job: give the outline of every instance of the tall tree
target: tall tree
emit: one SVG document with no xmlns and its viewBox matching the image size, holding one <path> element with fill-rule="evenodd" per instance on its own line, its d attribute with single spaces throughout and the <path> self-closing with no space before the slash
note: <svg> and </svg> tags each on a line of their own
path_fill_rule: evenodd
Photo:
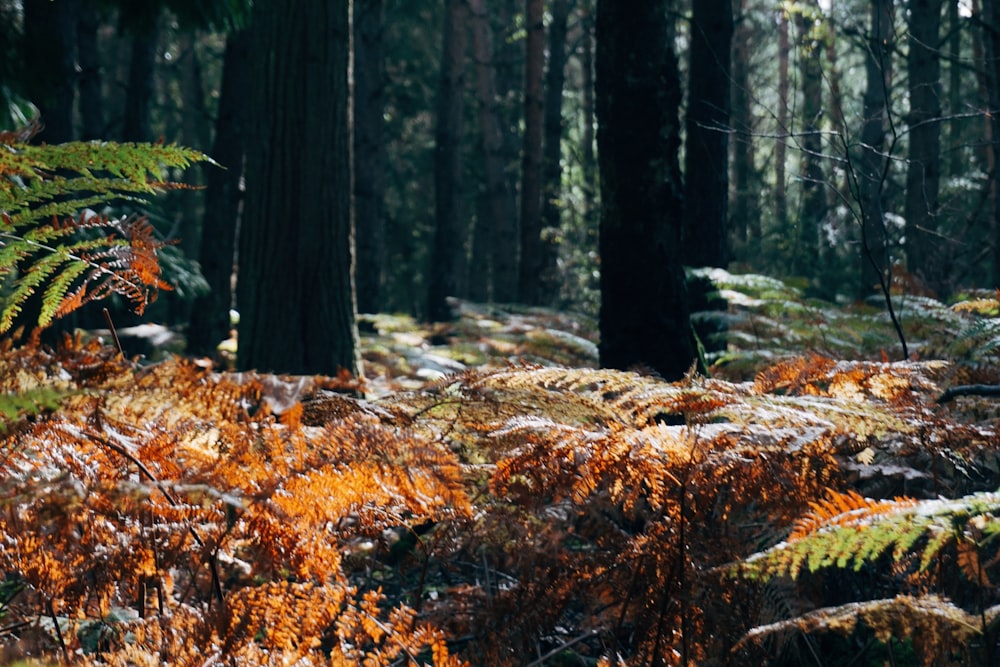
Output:
<svg viewBox="0 0 1000 667">
<path fill-rule="evenodd" d="M 492 295 L 495 300 L 504 303 L 517 301 L 517 267 L 518 247 L 516 201 L 506 175 L 503 124 L 500 112 L 493 36 L 486 0 L 469 0 L 471 25 L 475 58 L 478 111 L 485 183 L 484 202 L 477 225 L 490 242 L 493 251 L 489 259 L 492 270 Z"/>
<path fill-rule="evenodd" d="M 255 86 L 249 109 L 246 175 L 247 199 L 239 241 L 238 307 L 240 312 L 238 366 L 270 371 L 335 374 L 341 367 L 355 374 L 359 369 L 358 344 L 352 274 L 351 217 L 349 62 L 351 33 L 349 0 L 259 0 L 254 6 L 251 32 L 251 75 Z"/>
<path fill-rule="evenodd" d="M 993 286 L 1000 285 L 1000 170 L 996 166 L 1000 161 L 1000 128 L 997 123 L 1000 116 L 995 110 L 1000 110 L 1000 2 L 984 3 L 983 14 L 984 42 L 986 56 L 985 63 L 987 70 L 989 106 L 995 112 L 988 115 L 986 120 L 988 124 L 989 150 L 991 168 L 990 173 L 989 195 L 993 236 Z"/>
<path fill-rule="evenodd" d="M 79 73 L 78 77 L 79 107 L 81 119 L 81 129 L 80 138 L 84 140 L 93 140 L 101 138 L 104 132 L 104 106 L 101 93 L 102 82 L 98 33 L 101 17 L 96 5 L 96 0 L 82 0 L 77 28 L 78 59 Z M 102 100 L 102 103 L 95 103 L 94 100 Z"/>
<path fill-rule="evenodd" d="M 910 110 L 907 120 L 909 127 L 909 147 L 907 167 L 905 210 L 907 264 L 910 272 L 922 276 L 929 287 L 942 293 L 946 290 L 948 268 L 939 253 L 933 252 L 936 236 L 941 170 L 940 121 L 941 112 L 940 58 L 938 49 L 941 18 L 942 0 L 910 0 L 908 17 L 909 31 L 907 64 Z"/>
<path fill-rule="evenodd" d="M 596 91 L 602 206 L 599 243 L 601 260 L 600 362 L 604 367 L 627 368 L 641 364 L 672 380 L 681 377 L 695 357 L 691 334 L 684 275 L 681 263 L 680 236 L 683 194 L 679 164 L 680 133 L 678 113 L 682 92 L 667 11 L 668 0 L 623 3 L 619 0 L 598 0 L 596 24 Z"/>
<path fill-rule="evenodd" d="M 685 219 L 682 238 L 685 262 L 694 266 L 725 266 L 728 258 L 728 130 L 730 117 L 731 47 L 734 26 L 732 0 L 699 0 L 692 3 L 685 155 Z"/>
<path fill-rule="evenodd" d="M 81 0 L 67 0 L 59 2 L 48 0 L 26 0 L 23 5 L 24 47 L 22 58 L 26 70 L 23 82 L 26 96 L 37 106 L 44 127 L 34 140 L 50 143 L 60 143 L 74 140 L 73 117 L 76 79 L 77 21 Z M 92 104 L 99 104 L 99 100 L 92 100 Z"/>
<path fill-rule="evenodd" d="M 801 157 L 800 180 L 802 191 L 800 211 L 796 217 L 798 221 L 798 231 L 793 259 L 793 266 L 796 273 L 803 276 L 814 277 L 820 265 L 820 228 L 826 213 L 826 189 L 822 165 L 822 147 L 821 134 L 824 109 L 823 102 L 823 78 L 822 59 L 824 48 L 822 37 L 818 32 L 822 15 L 818 0 L 806 0 L 796 16 L 798 47 L 799 76 L 802 93 L 801 118 Z"/>
<path fill-rule="evenodd" d="M 462 171 L 461 141 L 463 136 L 465 71 L 466 61 L 468 8 L 465 0 L 447 0 L 444 26 L 440 81 L 438 92 L 434 158 L 436 219 L 428 289 L 428 318 L 432 321 L 450 320 L 454 317 L 446 299 L 450 296 L 460 296 L 464 286 L 466 263 L 467 222 L 462 185 Z"/>
<path fill-rule="evenodd" d="M 525 27 L 526 31 L 524 77 L 524 132 L 522 156 L 521 201 L 520 229 L 521 235 L 521 247 L 519 271 L 519 298 L 522 302 L 536 304 L 541 302 L 540 277 L 543 266 L 543 253 L 541 235 L 543 125 L 543 85 L 545 40 L 544 23 L 544 0 L 525 0 Z"/>
<path fill-rule="evenodd" d="M 744 252 L 749 242 L 754 249 L 758 247 L 761 236 L 761 221 L 759 195 L 759 180 L 755 163 L 755 134 L 750 76 L 750 63 L 753 46 L 754 29 L 746 0 L 738 0 L 739 13 L 736 18 L 733 38 L 731 108 L 731 125 L 735 130 L 732 163 L 732 182 L 730 227 Z"/>
<path fill-rule="evenodd" d="M 890 262 L 885 216 L 885 193 L 887 161 L 884 152 L 889 121 L 888 104 L 892 80 L 893 18 L 893 0 L 870 0 L 870 23 L 865 58 L 866 86 L 863 102 L 863 113 L 859 152 L 855 165 L 858 187 L 858 201 L 861 211 L 861 273 L 860 296 L 868 296 L 881 285 L 887 285 Z"/>
<path fill-rule="evenodd" d="M 542 196 L 540 243 L 541 253 L 536 294 L 538 303 L 551 304 L 558 292 L 557 264 L 561 223 L 561 207 L 559 200 L 562 184 L 562 170 L 561 165 L 563 132 L 562 105 L 565 82 L 567 27 L 570 9 L 568 0 L 554 0 L 551 9 L 551 20 L 549 32 L 549 57 L 545 83 L 545 96 L 543 116 Z"/>
<path fill-rule="evenodd" d="M 223 168 L 209 169 L 207 173 L 199 261 L 202 273 L 210 290 L 195 301 L 188 330 L 188 350 L 195 354 L 212 355 L 220 341 L 228 337 L 230 329 L 230 310 L 233 304 L 232 283 L 236 246 L 236 233 L 242 195 L 240 184 L 243 180 L 246 133 L 245 100 L 251 93 L 248 65 L 250 47 L 248 30 L 233 31 L 227 36 L 213 143 L 210 154 Z"/>
<path fill-rule="evenodd" d="M 789 81 L 791 44 L 787 7 L 783 4 L 778 10 L 777 22 L 778 38 L 777 124 L 781 134 L 788 134 L 790 127 L 789 101 L 790 87 Z M 788 205 L 786 172 L 787 150 L 787 138 L 778 138 L 775 147 L 774 189 L 773 196 L 776 222 L 779 229 L 785 229 L 788 221 Z"/>
<path fill-rule="evenodd" d="M 382 47 L 383 21 L 383 0 L 355 0 L 354 7 L 354 147 L 356 262 L 356 285 L 358 308 L 360 312 L 377 312 L 382 309 L 386 267 L 385 220 L 384 192 L 387 161 L 383 130 L 385 71 Z"/>
</svg>

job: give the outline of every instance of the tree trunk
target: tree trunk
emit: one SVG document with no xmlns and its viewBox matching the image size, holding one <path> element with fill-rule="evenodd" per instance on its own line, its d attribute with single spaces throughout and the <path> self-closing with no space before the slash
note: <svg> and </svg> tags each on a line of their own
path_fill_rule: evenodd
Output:
<svg viewBox="0 0 1000 667">
<path fill-rule="evenodd" d="M 596 88 L 599 158 L 603 207 L 600 225 L 600 252 L 601 258 L 600 365 L 623 369 L 644 365 L 670 380 L 682 377 L 695 357 L 691 336 L 685 282 L 679 249 L 682 208 L 682 188 L 678 159 L 680 144 L 678 113 L 682 93 L 665 2 L 623 3 L 619 0 L 598 0 L 596 30 Z"/>
<path fill-rule="evenodd" d="M 244 102 L 251 93 L 248 65 L 250 38 L 246 31 L 233 32 L 227 37 L 214 139 L 210 154 L 223 168 L 209 168 L 206 174 L 205 202 L 199 258 L 202 273 L 210 288 L 209 293 L 194 302 L 188 333 L 188 350 L 191 354 L 212 356 L 216 351 L 218 344 L 230 335 L 230 310 L 233 306 L 232 281 L 236 247 L 236 235 L 242 194 L 240 186 L 244 173 L 244 162 L 246 122 Z"/>
<path fill-rule="evenodd" d="M 863 123 L 860 139 L 860 154 L 855 163 L 858 182 L 858 197 L 862 221 L 861 278 L 860 297 L 868 296 L 881 286 L 888 287 L 889 252 L 884 215 L 885 177 L 886 159 L 883 155 L 888 121 L 887 103 L 892 79 L 892 34 L 893 0 L 871 0 L 871 21 L 865 65 L 866 75 L 866 89 L 863 101 Z"/>
<path fill-rule="evenodd" d="M 584 215 L 589 227 L 596 204 L 598 187 L 597 164 L 595 149 L 595 135 L 594 64 L 594 23 L 591 0 L 584 2 L 585 8 L 581 9 L 582 37 L 581 52 L 582 88 L 581 97 L 583 129 L 581 135 L 581 166 L 583 175 L 584 195 Z"/>
<path fill-rule="evenodd" d="M 693 3 L 690 42 L 690 62 L 686 122 L 685 167 L 685 220 L 682 235 L 684 260 L 688 265 L 724 267 L 727 263 L 728 185 L 728 133 L 730 109 L 730 67 L 733 26 L 732 0 L 699 0 Z"/>
<path fill-rule="evenodd" d="M 468 6 L 464 0 L 448 0 L 443 38 L 440 85 L 438 93 L 434 159 L 436 207 L 436 225 L 431 260 L 428 302 L 428 318 L 432 321 L 452 320 L 454 315 L 447 303 L 447 296 L 462 296 L 466 266 L 466 238 L 468 229 L 462 185 L 462 172 L 461 145 L 463 134 L 465 69 L 467 41 Z"/>
<path fill-rule="evenodd" d="M 81 119 L 81 127 L 80 138 L 86 141 L 100 139 L 105 133 L 104 122 L 100 54 L 98 43 L 98 30 L 100 26 L 100 16 L 95 5 L 95 0 L 84 0 L 81 4 L 77 30 L 79 75 L 78 80 L 79 107 Z"/>
<path fill-rule="evenodd" d="M 384 199 L 387 162 L 385 142 L 383 134 L 385 72 L 382 47 L 383 37 L 383 0 L 355 0 L 354 94 L 355 220 L 356 248 L 356 283 L 358 311 L 368 313 L 379 312 L 383 307 L 383 292 L 386 272 L 385 213 Z"/>
<path fill-rule="evenodd" d="M 779 133 L 787 135 L 790 129 L 789 120 L 789 103 L 790 87 L 789 82 L 791 43 L 790 43 L 788 14 L 783 6 L 778 12 L 778 59 L 777 122 Z M 787 148 L 787 139 L 779 137 L 775 145 L 775 176 L 774 191 L 775 223 L 777 228 L 781 230 L 787 229 L 788 219 L 788 208 L 786 176 Z"/>
<path fill-rule="evenodd" d="M 989 114 L 987 121 L 989 125 L 990 183 L 990 203 L 993 237 L 993 285 L 1000 285 L 1000 171 L 997 167 L 1000 150 L 1000 128 L 998 124 L 997 114 Z M 989 89 L 989 104 L 991 109 L 1000 109 L 1000 2 L 985 3 L 983 14 L 984 24 L 984 40 L 986 48 Z"/>
<path fill-rule="evenodd" d="M 519 273 L 519 301 L 530 304 L 537 304 L 541 302 L 540 278 L 543 267 L 543 255 L 541 235 L 543 123 L 543 82 L 545 41 L 543 0 L 525 0 L 525 27 L 526 31 L 524 79 L 524 130 L 522 154 L 521 193 L 521 214 L 520 219 L 521 245 Z"/>
<path fill-rule="evenodd" d="M 956 115 L 964 112 L 963 103 L 961 50 L 962 36 L 962 19 L 959 9 L 961 0 L 947 0 L 948 66 L 948 114 Z M 957 175 L 963 172 L 963 152 L 957 149 L 962 140 L 962 121 L 953 118 L 947 125 L 948 135 L 948 175 Z"/>
<path fill-rule="evenodd" d="M 154 73 L 159 33 L 158 20 L 153 18 L 149 24 L 132 28 L 131 45 L 126 98 L 123 120 L 122 139 L 126 141 L 144 142 L 152 139 L 151 119 L 150 115 L 154 92 Z"/>
<path fill-rule="evenodd" d="M 909 150 L 907 166 L 905 208 L 907 265 L 910 273 L 921 276 L 928 287 L 944 296 L 947 291 L 948 273 L 951 269 L 942 253 L 934 251 L 934 246 L 939 244 L 936 232 L 941 170 L 940 122 L 941 110 L 940 62 L 938 52 L 942 0 L 911 0 L 909 7 L 909 50 L 907 59 L 910 111 L 907 121 L 909 128 Z"/>
<path fill-rule="evenodd" d="M 740 246 L 741 259 L 747 258 L 748 242 L 752 253 L 758 250 L 761 234 L 761 224 L 759 193 L 760 185 L 755 163 L 755 133 L 754 120 L 751 109 L 752 95 L 750 77 L 750 58 L 753 46 L 753 33 L 751 19 L 747 11 L 747 0 L 739 0 L 740 13 L 734 30 L 732 68 L 732 86 L 731 90 L 732 110 L 731 126 L 734 130 L 734 144 L 732 168 L 733 187 L 730 225 Z"/>
<path fill-rule="evenodd" d="M 240 235 L 238 305 L 240 313 L 238 366 L 266 371 L 333 374 L 342 368 L 356 374 L 360 370 L 353 286 L 351 223 L 352 202 L 350 101 L 348 77 L 351 36 L 350 0 L 297 0 L 291 3 L 263 0 L 255 3 L 251 41 L 252 80 L 255 92 L 251 101 L 246 173 L 247 202 Z"/>
<path fill-rule="evenodd" d="M 796 16 L 799 54 L 799 72 L 802 94 L 801 117 L 802 121 L 801 156 L 801 177 L 802 195 L 793 265 L 796 274 L 814 279 L 821 265 L 820 261 L 819 232 L 826 213 L 826 189 L 821 159 L 822 150 L 821 126 L 824 109 L 823 102 L 823 74 L 821 59 L 824 51 L 823 44 L 815 29 L 815 22 L 822 14 L 817 0 L 811 0 L 804 5 Z"/>
<path fill-rule="evenodd" d="M 552 305 L 559 291 L 559 281 L 557 265 L 559 248 L 558 240 L 561 235 L 561 206 L 559 202 L 562 188 L 561 147 L 563 131 L 562 106 L 565 78 L 567 25 L 570 10 L 568 0 L 554 0 L 551 9 L 548 70 L 546 78 L 543 127 L 544 131 L 542 173 L 543 193 L 541 216 L 542 226 L 540 242 L 541 256 L 540 270 L 537 276 L 537 303 Z"/>
<path fill-rule="evenodd" d="M 516 202 L 506 175 L 503 126 L 499 109 L 493 39 L 486 0 L 469 0 L 475 60 L 480 133 L 482 147 L 486 205 L 480 208 L 477 225 L 480 230 L 479 234 L 491 240 L 492 253 L 489 258 L 492 268 L 492 298 L 502 304 L 517 300 L 517 266 L 518 244 Z"/>
<path fill-rule="evenodd" d="M 79 0 L 63 0 L 59 2 L 48 0 L 25 0 L 23 7 L 24 43 L 23 61 L 27 71 L 25 75 L 25 91 L 28 97 L 38 108 L 43 128 L 34 140 L 53 144 L 68 142 L 74 139 L 73 119 L 76 79 L 77 19 L 80 6 Z"/>
</svg>

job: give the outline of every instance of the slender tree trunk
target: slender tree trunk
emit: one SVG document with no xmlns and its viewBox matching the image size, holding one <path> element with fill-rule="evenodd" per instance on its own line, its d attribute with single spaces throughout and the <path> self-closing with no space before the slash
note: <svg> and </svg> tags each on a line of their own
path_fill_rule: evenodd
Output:
<svg viewBox="0 0 1000 667">
<path fill-rule="evenodd" d="M 223 167 L 208 169 L 206 176 L 205 202 L 199 258 L 202 273 L 210 287 L 210 292 L 194 301 L 188 333 L 188 351 L 193 354 L 210 356 L 215 353 L 218 344 L 230 335 L 230 310 L 233 306 L 232 280 L 236 249 L 236 237 L 242 194 L 240 184 L 243 179 L 246 123 L 244 103 L 251 93 L 248 65 L 251 38 L 247 31 L 237 31 L 227 37 L 214 139 L 210 154 Z"/>
<path fill-rule="evenodd" d="M 731 125 L 734 130 L 734 139 L 732 169 L 733 188 L 730 225 L 740 246 L 741 255 L 745 257 L 748 242 L 752 248 L 757 248 L 761 236 L 759 198 L 759 181 L 755 164 L 755 130 L 751 107 L 752 98 L 750 76 L 750 59 L 753 35 L 751 20 L 747 12 L 747 0 L 739 0 L 739 13 L 734 31 L 732 66 L 732 114 Z"/>
<path fill-rule="evenodd" d="M 465 0 L 447 0 L 443 42 L 440 83 L 437 105 L 435 157 L 436 225 L 432 252 L 428 301 L 428 318 L 432 321 L 445 321 L 455 317 L 446 301 L 449 296 L 463 296 L 466 265 L 466 240 L 468 229 L 462 185 L 461 143 L 463 134 L 465 73 L 468 12 Z"/>
<path fill-rule="evenodd" d="M 871 21 L 865 65 L 866 75 L 866 89 L 863 102 L 863 125 L 861 131 L 859 156 L 855 163 L 857 174 L 862 222 L 861 275 L 860 296 L 864 297 L 875 291 L 880 284 L 886 284 L 890 267 L 884 208 L 885 186 L 884 178 L 886 159 L 883 154 L 888 124 L 888 106 L 892 77 L 892 40 L 893 0 L 871 0 Z"/>
<path fill-rule="evenodd" d="M 350 119 L 349 60 L 351 45 L 350 0 L 260 0 L 255 3 L 251 41 L 252 79 L 246 174 L 247 203 L 240 234 L 238 304 L 240 313 L 238 366 L 272 372 L 336 374 L 340 368 L 356 374 L 360 369 L 353 284 L 352 237 L 351 128 Z"/>
<path fill-rule="evenodd" d="M 77 28 L 79 74 L 78 79 L 79 106 L 81 121 L 80 138 L 85 141 L 99 139 L 105 133 L 103 107 L 100 54 L 98 43 L 98 31 L 101 19 L 93 0 L 82 0 Z"/>
<path fill-rule="evenodd" d="M 990 2 L 983 7 L 985 52 L 988 57 L 986 61 L 988 69 L 987 77 L 989 84 L 989 106 L 994 112 L 990 114 L 987 120 L 989 124 L 989 142 L 988 150 L 990 157 L 989 169 L 990 183 L 990 203 L 993 238 L 993 285 L 1000 285 L 1000 171 L 997 157 L 1000 152 L 1000 128 L 998 124 L 1000 105 L 1000 3 Z"/>
<path fill-rule="evenodd" d="M 208 115 L 205 104 L 205 95 L 201 64 L 198 57 L 196 43 L 198 34 L 194 31 L 186 31 L 177 36 L 180 49 L 180 86 L 182 98 L 181 140 L 184 145 L 206 152 L 209 148 L 208 124 L 206 122 Z M 177 226 L 179 230 L 178 234 L 182 250 L 189 257 L 197 256 L 200 243 L 198 212 L 198 206 L 201 195 L 200 191 L 193 189 L 181 193 L 180 221 Z M 184 183 L 195 187 L 201 184 L 200 169 L 190 169 L 184 173 Z"/>
<path fill-rule="evenodd" d="M 927 286 L 943 296 L 947 289 L 947 274 L 950 269 L 942 253 L 932 250 L 939 240 L 936 233 L 941 171 L 940 122 L 941 108 L 940 63 L 938 51 L 942 0 L 911 0 L 909 7 L 909 48 L 907 61 L 910 110 L 907 120 L 909 127 L 909 151 L 907 167 L 905 208 L 907 265 L 910 273 L 922 276 Z"/>
<path fill-rule="evenodd" d="M 148 141 L 152 140 L 151 118 L 150 114 L 154 93 L 154 73 L 159 31 L 158 20 L 153 19 L 150 25 L 133 28 L 123 122 L 122 139 L 126 141 Z"/>
<path fill-rule="evenodd" d="M 543 255 L 541 235 L 543 114 L 543 84 L 545 39 L 544 24 L 544 0 L 525 0 L 525 26 L 526 30 L 524 80 L 524 131 L 522 155 L 521 194 L 521 247 L 519 271 L 519 301 L 535 305 L 541 302 L 540 279 L 543 267 Z"/>
<path fill-rule="evenodd" d="M 778 12 L 778 76 L 777 123 L 780 133 L 785 134 L 790 132 L 789 96 L 791 92 L 789 82 L 791 43 L 790 43 L 788 15 L 783 7 Z M 777 229 L 785 230 L 788 225 L 788 210 L 786 166 L 787 162 L 787 140 L 779 138 L 775 146 L 775 180 L 773 194 Z"/>
<path fill-rule="evenodd" d="M 962 32 L 962 18 L 960 14 L 959 7 L 961 0 L 947 0 L 948 60 L 948 113 L 954 115 L 962 113 L 963 100 L 961 56 Z M 961 173 L 963 169 L 963 152 L 957 149 L 962 140 L 962 121 L 953 118 L 946 126 L 948 133 L 948 175 L 956 175 Z"/>
<path fill-rule="evenodd" d="M 562 102 L 565 80 L 567 26 L 570 8 L 568 0 L 554 0 L 552 4 L 549 43 L 549 59 L 546 79 L 543 128 L 544 132 L 542 174 L 543 184 L 541 246 L 541 269 L 538 275 L 538 303 L 552 305 L 559 292 L 557 269 L 559 247 L 558 239 L 561 235 L 561 209 L 562 171 L 561 166 L 563 125 L 562 118 Z"/>
<path fill-rule="evenodd" d="M 689 99 L 686 119 L 685 168 L 685 220 L 682 239 L 685 262 L 693 266 L 725 266 L 728 259 L 728 133 L 730 109 L 731 48 L 733 29 L 733 13 L 731 0 L 699 0 L 693 3 L 690 40 Z"/>
<path fill-rule="evenodd" d="M 469 0 L 475 60 L 479 119 L 485 181 L 485 205 L 480 208 L 477 225 L 481 235 L 490 238 L 492 250 L 489 260 L 492 265 L 492 298 L 504 304 L 517 300 L 517 266 L 518 244 L 516 202 L 506 174 L 505 164 L 504 133 L 499 107 L 493 39 L 486 0 Z"/>
<path fill-rule="evenodd" d="M 801 208 L 798 217 L 797 245 L 793 264 L 796 274 L 814 279 L 820 265 L 819 231 L 826 213 L 825 185 L 821 159 L 822 147 L 821 133 L 824 108 L 823 101 L 823 73 L 822 68 L 823 44 L 815 30 L 815 22 L 822 14 L 817 0 L 809 0 L 801 9 L 796 21 L 799 55 L 799 73 L 802 96 L 801 181 L 802 189 Z"/>
<path fill-rule="evenodd" d="M 80 0 L 63 0 L 59 2 L 48 0 L 25 0 L 23 5 L 24 37 L 23 61 L 27 70 L 25 91 L 30 99 L 39 109 L 43 128 L 34 140 L 53 144 L 71 141 L 74 137 L 73 115 L 76 81 L 77 23 Z"/>
<path fill-rule="evenodd" d="M 670 380 L 682 377 L 695 357 L 691 336 L 685 280 L 679 251 L 683 194 L 679 164 L 680 132 L 678 114 L 682 93 L 676 57 L 672 49 L 672 33 L 667 22 L 668 3 L 662 0 L 636 4 L 612 0 L 597 0 L 596 90 L 602 205 L 600 228 L 601 279 L 600 358 L 601 366 L 625 369 L 642 364 Z"/>
<path fill-rule="evenodd" d="M 387 157 L 383 132 L 385 72 L 382 46 L 383 38 L 383 0 L 355 0 L 354 101 L 355 134 L 354 139 L 355 171 L 356 288 L 359 311 L 368 313 L 379 312 L 383 306 L 383 293 L 386 277 L 385 207 L 384 203 Z"/>
<path fill-rule="evenodd" d="M 581 112 L 583 127 L 581 135 L 581 161 L 584 189 L 584 218 L 589 222 L 595 209 L 598 190 L 598 178 L 594 131 L 596 126 L 594 114 L 595 105 L 594 94 L 594 24 L 590 0 L 586 0 L 581 11 L 582 34 L 581 57 L 582 81 L 581 103 L 582 107 Z"/>
</svg>

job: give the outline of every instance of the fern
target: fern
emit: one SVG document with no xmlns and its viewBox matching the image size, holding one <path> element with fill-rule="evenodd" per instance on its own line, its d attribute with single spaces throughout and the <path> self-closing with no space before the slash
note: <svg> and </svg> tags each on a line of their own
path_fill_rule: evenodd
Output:
<svg viewBox="0 0 1000 667">
<path fill-rule="evenodd" d="M 0 132 L 0 278 L 8 278 L 0 313 L 0 334 L 11 329 L 30 296 L 41 291 L 41 304 L 35 325 L 41 329 L 84 304 L 116 293 L 126 298 L 140 314 L 155 298 L 157 289 L 170 289 L 161 278 L 157 252 L 164 247 L 146 218 L 116 218 L 92 213 L 90 207 L 122 200 L 139 200 L 162 189 L 183 187 L 166 179 L 167 169 L 183 168 L 209 158 L 195 151 L 171 145 L 100 142 L 76 142 L 52 146 L 27 144 L 36 126 L 19 132 Z"/>
</svg>

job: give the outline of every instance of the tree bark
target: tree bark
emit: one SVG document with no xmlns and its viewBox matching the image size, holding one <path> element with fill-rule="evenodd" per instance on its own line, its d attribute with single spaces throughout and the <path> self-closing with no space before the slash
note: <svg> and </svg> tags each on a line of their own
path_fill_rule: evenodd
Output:
<svg viewBox="0 0 1000 667">
<path fill-rule="evenodd" d="M 434 160 L 435 182 L 436 222 L 428 288 L 428 318 L 432 321 L 452 320 L 454 316 L 447 302 L 448 296 L 461 297 L 465 283 L 467 222 L 462 184 L 462 170 L 461 143 L 463 134 L 465 69 L 466 59 L 468 10 L 464 0 L 447 0 L 443 40 L 440 85 L 438 93 Z"/>
<path fill-rule="evenodd" d="M 790 129 L 789 118 L 789 103 L 790 87 L 789 82 L 791 43 L 789 33 L 789 21 L 786 9 L 782 6 L 778 11 L 777 23 L 778 35 L 778 58 L 777 123 L 780 134 L 788 134 Z M 787 139 L 779 137 L 775 145 L 775 178 L 773 194 L 775 213 L 775 223 L 778 229 L 786 230 L 788 222 L 787 175 Z"/>
<path fill-rule="evenodd" d="M 25 91 L 29 99 L 38 108 L 43 128 L 34 140 L 53 144 L 68 142 L 74 139 L 73 115 L 76 81 L 77 19 L 80 6 L 79 0 L 64 0 L 58 3 L 47 0 L 24 0 L 24 45 L 23 62 L 27 71 L 25 77 Z"/>
<path fill-rule="evenodd" d="M 686 123 L 685 164 L 685 214 L 682 240 L 685 262 L 692 266 L 726 266 L 728 258 L 728 132 L 730 116 L 731 48 L 733 29 L 733 13 L 731 0 L 699 0 L 693 3 L 690 40 L 690 61 Z"/>
<path fill-rule="evenodd" d="M 942 0 L 911 0 L 909 7 L 909 48 L 907 60 L 910 112 L 907 120 L 909 127 L 909 149 L 907 167 L 905 208 L 907 265 L 910 273 L 922 277 L 926 285 L 943 296 L 948 290 L 948 273 L 951 268 L 943 254 L 934 250 L 937 240 L 937 219 L 941 172 L 940 120 L 941 112 L 940 60 L 938 53 Z"/>
<path fill-rule="evenodd" d="M 544 130 L 542 172 L 542 196 L 540 248 L 541 252 L 536 301 L 541 304 L 552 305 L 558 295 L 559 283 L 557 264 L 559 248 L 558 240 L 561 235 L 561 206 L 559 200 L 562 187 L 561 146 L 563 132 L 562 105 L 565 77 L 567 26 L 570 8 L 568 0 L 554 0 L 552 4 L 549 40 L 549 59 L 545 85 L 545 95 L 543 125 Z"/>
<path fill-rule="evenodd" d="M 152 140 L 151 117 L 151 108 L 154 92 L 154 72 L 159 32 L 158 19 L 152 18 L 148 24 L 132 27 L 130 56 L 122 133 L 122 140 L 127 141 L 143 142 Z"/>
<path fill-rule="evenodd" d="M 884 215 L 885 177 L 886 159 L 883 154 L 888 124 L 888 106 L 892 77 L 892 40 L 893 0 L 871 0 L 871 19 L 865 63 L 866 87 L 863 102 L 863 125 L 861 129 L 859 155 L 854 166 L 857 171 L 858 197 L 862 221 L 861 276 L 859 296 L 864 297 L 870 295 L 882 285 L 888 286 L 889 252 Z"/>
<path fill-rule="evenodd" d="M 478 220 L 482 235 L 491 240 L 492 253 L 489 258 L 492 269 L 492 299 L 502 303 L 514 302 L 517 297 L 517 266 L 518 246 L 516 202 L 506 174 L 503 127 L 499 107 L 493 38 L 486 0 L 469 0 L 471 11 L 470 17 L 475 58 L 479 124 L 483 158 L 486 203 Z"/>
<path fill-rule="evenodd" d="M 986 51 L 987 79 L 989 83 L 989 106 L 994 112 L 987 117 L 990 161 L 990 192 L 989 197 L 991 212 L 993 239 L 993 285 L 1000 285 L 1000 170 L 997 166 L 1000 153 L 1000 130 L 996 110 L 1000 110 L 1000 2 L 984 3 L 983 13 Z"/>
<path fill-rule="evenodd" d="M 352 205 L 350 100 L 348 79 L 351 36 L 350 0 L 261 0 L 254 5 L 251 42 L 252 79 L 255 92 L 251 100 L 246 173 L 247 201 L 239 243 L 238 305 L 240 313 L 238 366 L 272 372 L 336 374 L 341 368 L 357 374 L 359 365 L 352 264 L 351 211 Z"/>
<path fill-rule="evenodd" d="M 354 141 L 355 171 L 356 288 L 359 312 L 378 313 L 383 307 L 383 291 L 386 277 L 385 208 L 384 203 L 387 160 L 383 129 L 385 72 L 382 47 L 383 23 L 383 0 L 355 0 L 354 111 L 355 130 Z"/>
<path fill-rule="evenodd" d="M 218 344 L 229 336 L 231 326 L 229 312 L 233 305 L 232 281 L 236 248 L 236 235 L 242 194 L 240 184 L 244 175 L 244 159 L 246 136 L 246 122 L 244 102 L 251 93 L 248 63 L 250 52 L 250 37 L 246 31 L 237 31 L 227 37 L 214 139 L 210 154 L 222 167 L 208 169 L 206 176 L 205 203 L 199 258 L 202 273 L 210 288 L 209 293 L 195 300 L 188 332 L 188 351 L 193 354 L 210 356 L 215 354 Z"/>
<path fill-rule="evenodd" d="M 802 6 L 800 13 L 796 15 L 796 25 L 798 33 L 799 71 L 802 94 L 801 116 L 802 124 L 800 168 L 802 195 L 793 265 L 795 272 L 802 277 L 815 278 L 821 263 L 819 239 L 821 226 L 826 213 L 826 187 L 822 165 L 822 145 L 821 136 L 823 111 L 823 74 L 821 61 L 824 51 L 824 45 L 815 30 L 815 22 L 822 14 L 817 0 L 811 0 Z"/>
<path fill-rule="evenodd" d="M 678 159 L 680 144 L 678 112 L 682 94 L 665 1 L 623 4 L 620 0 L 597 0 L 596 92 L 602 203 L 599 246 L 601 258 L 600 365 L 623 369 L 641 365 L 671 380 L 683 376 L 695 357 L 691 335 L 684 274 L 679 251 L 683 193 Z"/>
<path fill-rule="evenodd" d="M 543 88 L 545 37 L 544 26 L 544 0 L 525 0 L 525 27 L 526 31 L 524 79 L 524 130 L 522 154 L 520 230 L 521 234 L 518 299 L 527 304 L 541 304 L 540 276 L 543 268 L 543 255 L 541 235 L 543 126 Z"/>
<path fill-rule="evenodd" d="M 84 0 L 81 4 L 77 30 L 79 75 L 78 80 L 79 107 L 81 120 L 80 139 L 87 141 L 101 138 L 105 132 L 104 121 L 100 55 L 98 44 L 98 30 L 100 26 L 100 16 L 95 5 L 95 0 Z"/>
<path fill-rule="evenodd" d="M 761 221 L 759 196 L 760 184 L 755 162 L 755 127 L 751 108 L 752 96 L 750 77 L 750 58 L 753 46 L 753 28 L 747 8 L 747 0 L 739 0 L 739 14 L 735 24 L 733 42 L 731 98 L 732 102 L 731 122 L 734 132 L 732 171 L 733 188 L 730 223 L 736 239 L 740 246 L 741 258 L 745 258 L 749 243 L 752 248 L 758 249 L 761 236 Z"/>
</svg>

